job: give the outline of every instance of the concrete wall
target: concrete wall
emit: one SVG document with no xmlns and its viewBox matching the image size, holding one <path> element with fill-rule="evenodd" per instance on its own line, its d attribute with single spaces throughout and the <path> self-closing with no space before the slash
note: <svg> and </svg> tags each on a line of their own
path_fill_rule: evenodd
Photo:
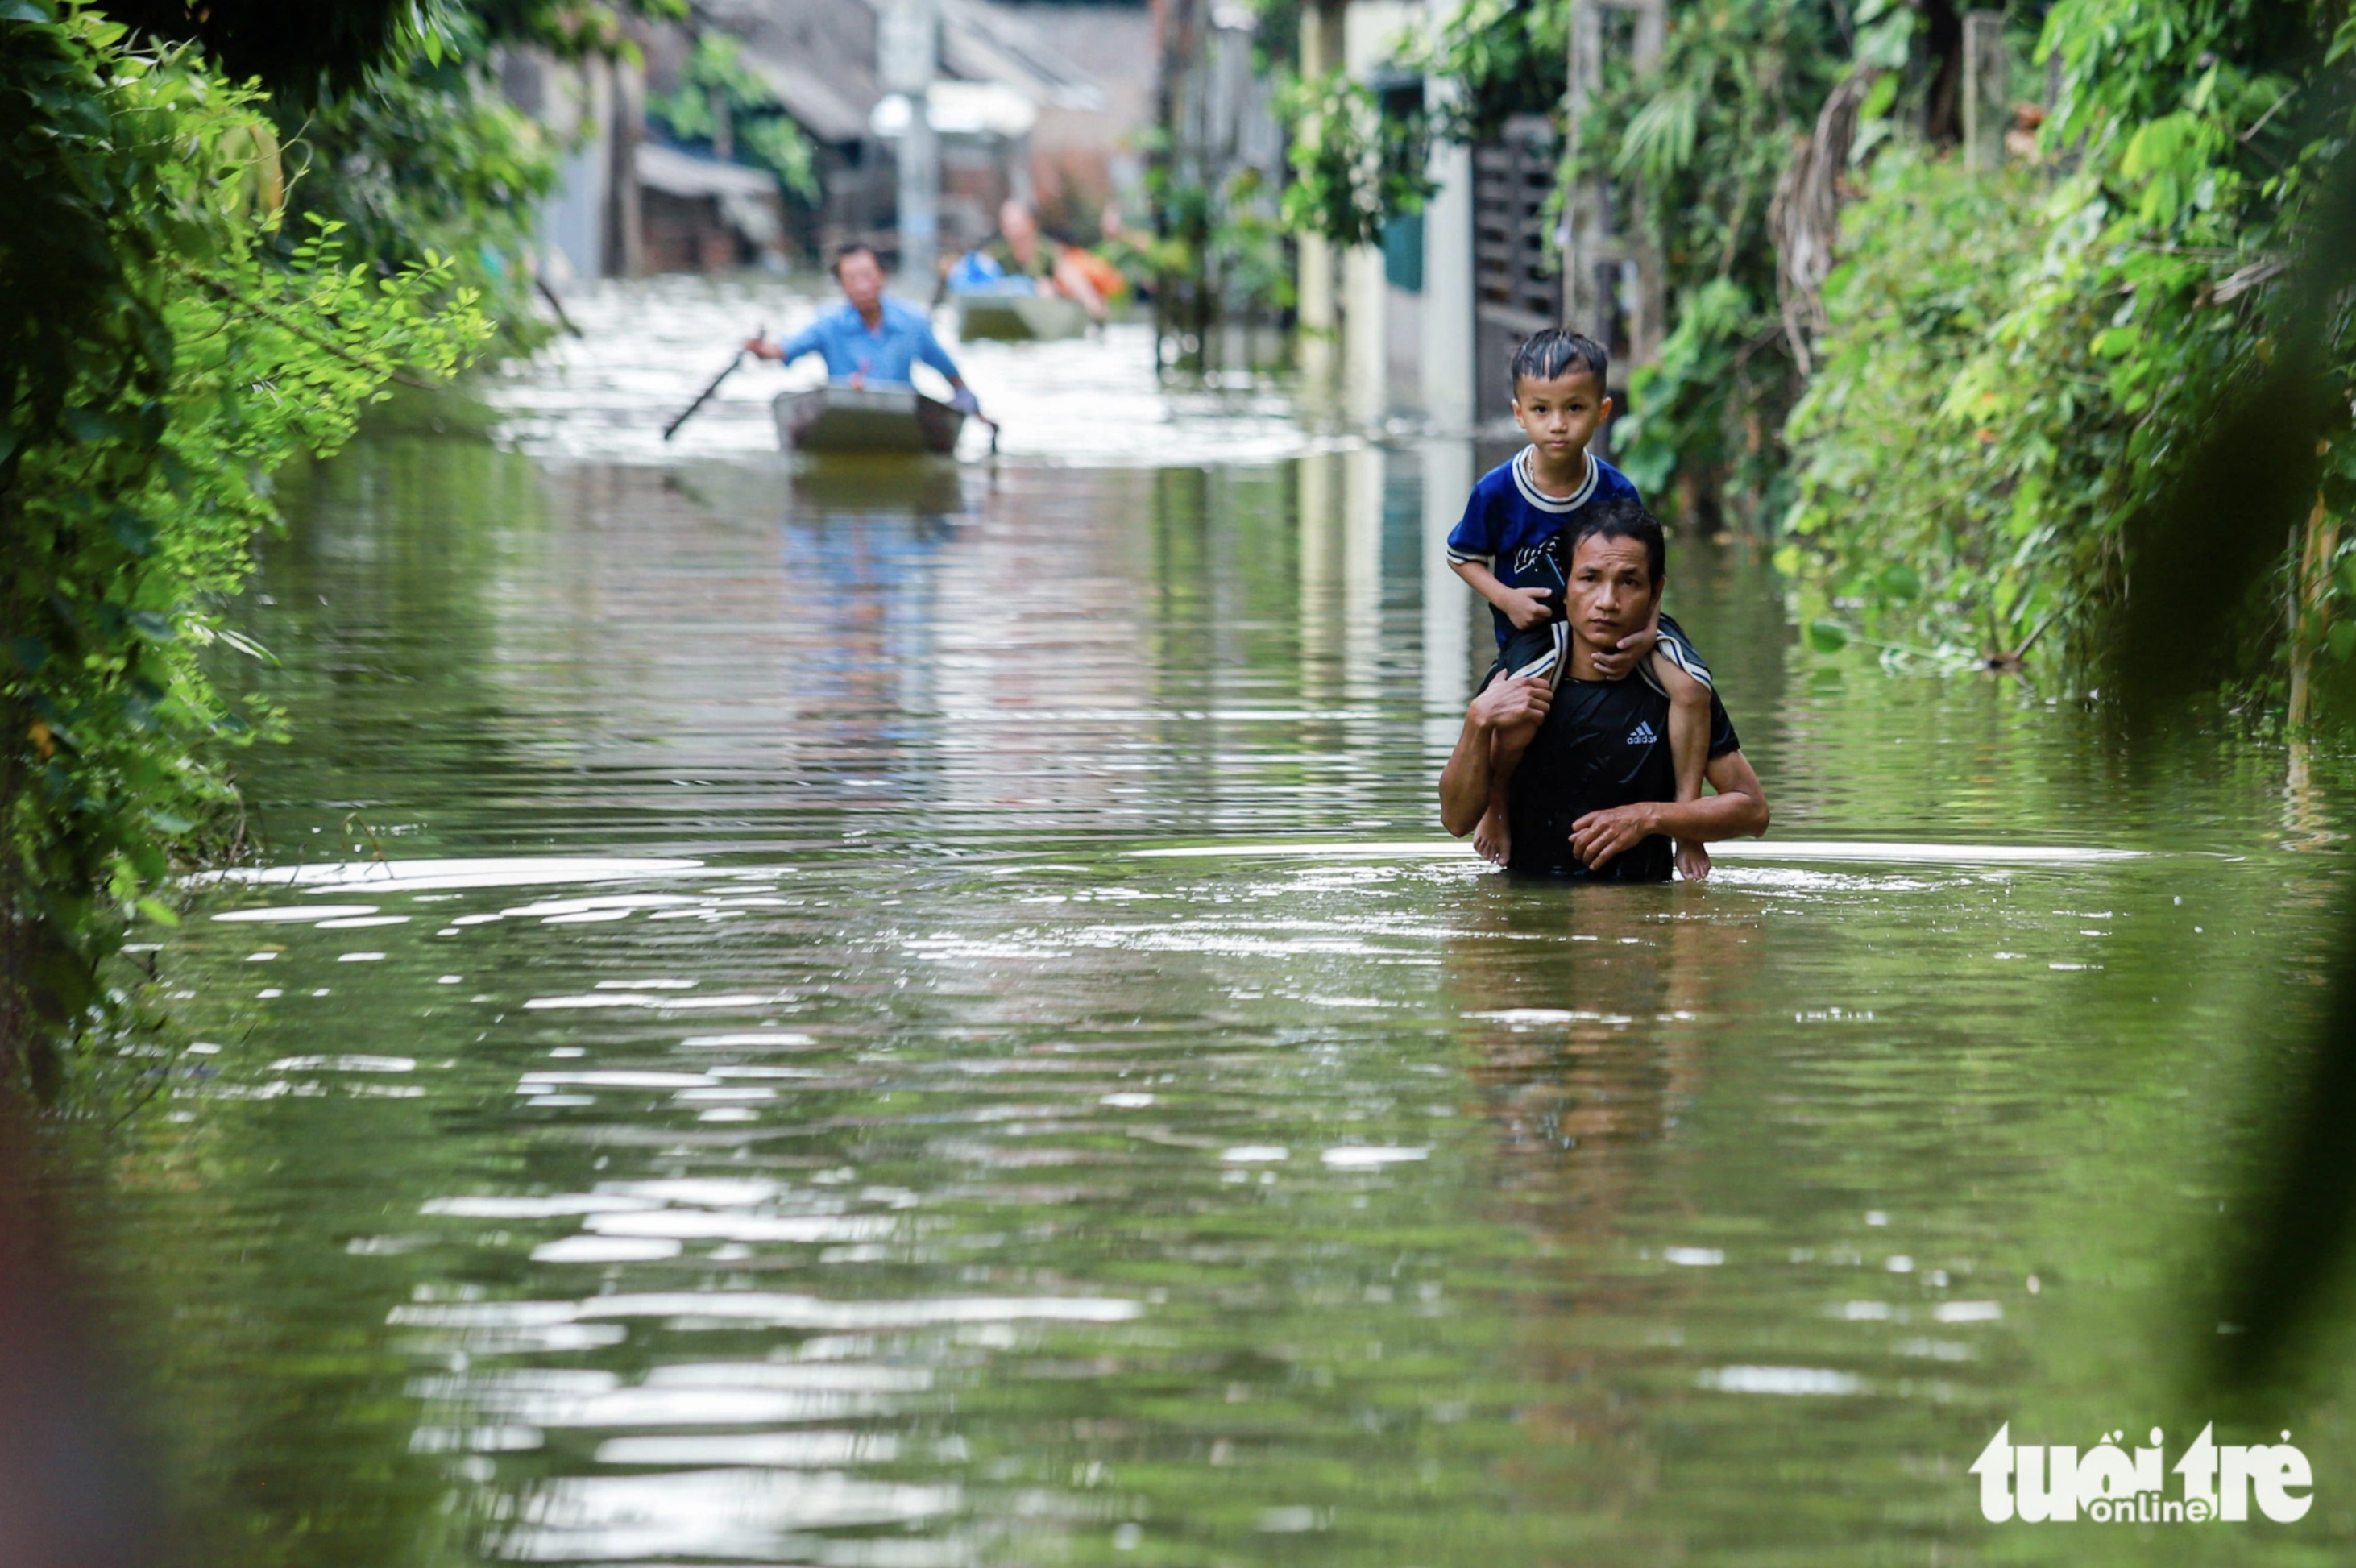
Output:
<svg viewBox="0 0 2356 1568">
<path fill-rule="evenodd" d="M 1421 410 L 1442 431 L 1471 429 L 1476 419 L 1472 152 L 1467 146 L 1443 145 L 1433 148 L 1428 173 L 1440 188 L 1428 203 L 1424 216 L 1424 287 L 1419 301 L 1421 349 L 1419 370 Z M 1427 82 L 1427 104 L 1442 107 L 1454 88 L 1451 82 Z M 1432 14 L 1440 16 L 1444 0 L 1433 0 Z"/>
<path fill-rule="evenodd" d="M 1467 430 L 1475 423 L 1472 167 L 1470 149 L 1449 146 L 1434 149 L 1430 171 L 1440 188 L 1423 215 L 1422 290 L 1403 289 L 1387 280 L 1381 250 L 1365 246 L 1337 257 L 1323 241 L 1306 237 L 1299 245 L 1302 371 L 1312 401 L 1327 395 L 1355 422 L 1375 423 L 1398 413 L 1418 413 L 1446 430 Z M 1451 11 L 1449 0 L 1349 0 L 1322 9 L 1312 1 L 1301 13 L 1304 69 L 1337 66 L 1367 80 L 1387 62 L 1403 35 L 1434 24 Z M 1451 84 L 1427 85 L 1428 102 L 1438 107 Z"/>
</svg>

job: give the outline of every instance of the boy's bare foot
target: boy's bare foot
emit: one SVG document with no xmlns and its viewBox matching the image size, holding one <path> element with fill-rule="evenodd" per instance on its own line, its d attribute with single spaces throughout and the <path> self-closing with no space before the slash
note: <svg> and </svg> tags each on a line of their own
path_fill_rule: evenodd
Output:
<svg viewBox="0 0 2356 1568">
<path fill-rule="evenodd" d="M 1474 832 L 1473 842 L 1477 854 L 1502 867 L 1509 863 L 1511 843 L 1508 814 L 1503 801 L 1493 799 Z"/>
<path fill-rule="evenodd" d="M 1705 846 L 1700 843 L 1680 840 L 1676 842 L 1676 865 L 1680 876 L 1685 880 L 1696 882 L 1707 881 L 1711 870 L 1712 861 Z"/>
</svg>

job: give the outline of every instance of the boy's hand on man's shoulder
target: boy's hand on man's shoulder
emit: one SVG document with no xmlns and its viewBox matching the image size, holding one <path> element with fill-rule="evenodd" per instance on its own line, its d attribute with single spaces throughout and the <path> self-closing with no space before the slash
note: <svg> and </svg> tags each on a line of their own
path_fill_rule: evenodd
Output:
<svg viewBox="0 0 2356 1568">
<path fill-rule="evenodd" d="M 1505 592 L 1506 603 L 1502 607 L 1516 630 L 1527 630 L 1549 624 L 1555 618 L 1554 590 L 1543 588 L 1507 588 Z"/>
<path fill-rule="evenodd" d="M 1623 639 L 1613 650 L 1593 654 L 1593 662 L 1599 675 L 1606 681 L 1617 681 L 1630 674 L 1641 660 L 1649 656 L 1658 639 L 1657 630 L 1649 628 Z"/>
</svg>

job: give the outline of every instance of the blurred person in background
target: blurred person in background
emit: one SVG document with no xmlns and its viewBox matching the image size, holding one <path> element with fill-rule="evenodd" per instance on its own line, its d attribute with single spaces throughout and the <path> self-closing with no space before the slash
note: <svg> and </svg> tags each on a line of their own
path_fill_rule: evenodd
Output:
<svg viewBox="0 0 2356 1568">
<path fill-rule="evenodd" d="M 960 257 L 945 279 L 948 292 L 1030 292 L 1060 294 L 1083 306 L 1092 322 L 1102 323 L 1106 317 L 1106 272 L 1116 284 L 1119 275 L 1099 259 L 1082 250 L 1043 236 L 1030 206 L 1011 198 L 1000 207 L 998 232 Z"/>
</svg>

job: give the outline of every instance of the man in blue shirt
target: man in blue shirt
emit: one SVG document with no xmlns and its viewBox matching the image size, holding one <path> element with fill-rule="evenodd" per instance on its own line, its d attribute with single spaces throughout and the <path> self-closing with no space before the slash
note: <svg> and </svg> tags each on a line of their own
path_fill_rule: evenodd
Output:
<svg viewBox="0 0 2356 1568">
<path fill-rule="evenodd" d="M 978 413 L 978 403 L 954 362 L 937 341 L 927 317 L 916 308 L 884 295 L 884 273 L 878 254 L 869 246 L 854 243 L 837 253 L 832 270 L 848 303 L 821 315 L 781 345 L 755 338 L 744 348 L 756 356 L 787 364 L 814 351 L 823 356 L 829 378 L 854 386 L 910 384 L 913 367 L 919 360 L 939 372 L 953 388 L 952 404 L 967 413 Z"/>
</svg>

